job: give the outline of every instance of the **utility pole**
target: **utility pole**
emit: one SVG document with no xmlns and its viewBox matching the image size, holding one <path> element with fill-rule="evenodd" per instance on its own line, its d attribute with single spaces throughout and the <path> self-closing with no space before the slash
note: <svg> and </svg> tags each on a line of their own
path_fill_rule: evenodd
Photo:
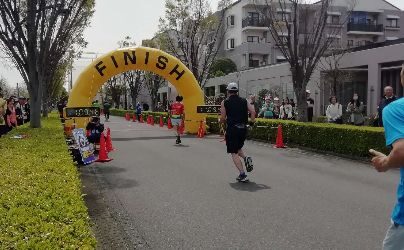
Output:
<svg viewBox="0 0 404 250">
<path fill-rule="evenodd" d="M 19 84 L 17 81 L 17 98 L 21 97 L 20 96 L 19 88 Z"/>
</svg>

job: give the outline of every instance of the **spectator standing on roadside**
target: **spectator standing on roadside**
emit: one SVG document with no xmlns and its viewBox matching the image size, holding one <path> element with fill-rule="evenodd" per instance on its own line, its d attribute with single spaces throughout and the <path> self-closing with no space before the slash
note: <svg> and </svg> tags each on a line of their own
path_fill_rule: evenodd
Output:
<svg viewBox="0 0 404 250">
<path fill-rule="evenodd" d="M 259 113 L 258 112 L 258 117 L 262 117 L 266 119 L 273 119 L 274 117 L 274 104 L 272 102 L 270 97 L 268 96 L 266 97 L 265 98 L 265 102 L 262 107 Z"/>
<path fill-rule="evenodd" d="M 383 122 L 382 113 L 385 107 L 386 107 L 391 103 L 397 100 L 397 98 L 394 94 L 394 91 L 392 87 L 390 86 L 386 86 L 384 89 L 384 95 L 382 99 L 379 104 L 378 109 L 378 116 L 379 126 L 382 127 L 383 127 Z"/>
<path fill-rule="evenodd" d="M 331 96 L 329 100 L 330 102 L 330 104 L 328 106 L 326 111 L 327 121 L 330 123 L 342 124 L 343 123 L 342 118 L 342 105 L 338 103 L 337 99 L 335 96 Z"/>
<path fill-rule="evenodd" d="M 274 116 L 273 114 L 274 119 L 279 119 L 280 115 L 280 108 L 281 104 L 279 98 L 277 97 L 274 98 L 273 106 L 273 110 Z"/>
<path fill-rule="evenodd" d="M 361 126 L 364 125 L 364 115 L 363 117 L 364 106 L 363 102 L 360 101 L 358 94 L 355 93 L 352 100 L 348 103 L 347 108 L 347 113 L 350 114 L 349 121 L 349 123 L 357 126 Z"/>
<path fill-rule="evenodd" d="M 289 104 L 289 99 L 286 99 L 283 103 L 283 104 L 280 109 L 280 118 L 285 120 L 289 120 L 293 118 L 293 114 L 292 113 L 293 109 L 290 103 Z"/>
<path fill-rule="evenodd" d="M 17 120 L 18 127 L 19 126 L 23 125 L 25 120 L 26 120 L 25 104 L 26 98 L 24 97 L 20 97 L 19 96 L 18 101 L 15 106 L 16 110 Z"/>
<path fill-rule="evenodd" d="M 137 101 L 136 110 L 136 114 L 138 121 L 140 121 L 140 117 L 142 113 L 142 106 L 139 101 L 138 103 Z"/>
<path fill-rule="evenodd" d="M 30 109 L 29 98 L 28 98 L 25 100 L 24 107 L 26 115 L 24 119 L 25 119 L 24 123 L 26 123 L 30 122 Z"/>
<path fill-rule="evenodd" d="M 3 97 L 2 90 L 0 87 L 0 137 L 7 132 L 6 121 L 5 117 L 7 108 L 7 102 Z"/>
<path fill-rule="evenodd" d="M 256 116 L 258 115 L 259 111 L 259 105 L 257 101 L 256 100 L 256 96 L 252 95 L 250 97 L 250 103 L 254 108 Z"/>
<path fill-rule="evenodd" d="M 391 216 L 391 224 L 386 234 L 383 244 L 383 250 L 401 250 L 404 246 L 404 99 L 402 98 L 387 106 L 383 112 L 383 122 L 385 129 L 386 146 L 393 148 L 388 156 L 378 152 L 370 152 L 375 156 L 372 160 L 372 163 L 378 172 L 385 172 L 391 169 L 400 169 L 400 180 L 397 191 L 397 202 Z M 401 71 L 401 83 L 404 87 L 404 64 Z"/>
<path fill-rule="evenodd" d="M 7 103 L 6 118 L 7 133 L 8 132 L 12 130 L 12 129 L 17 127 L 17 121 L 16 112 L 14 104 L 14 99 L 10 98 Z"/>
<path fill-rule="evenodd" d="M 307 105 L 307 110 L 308 122 L 312 122 L 313 121 L 314 111 L 314 99 L 311 98 L 311 94 L 310 90 L 306 90 L 307 101 L 308 107 Z"/>
</svg>

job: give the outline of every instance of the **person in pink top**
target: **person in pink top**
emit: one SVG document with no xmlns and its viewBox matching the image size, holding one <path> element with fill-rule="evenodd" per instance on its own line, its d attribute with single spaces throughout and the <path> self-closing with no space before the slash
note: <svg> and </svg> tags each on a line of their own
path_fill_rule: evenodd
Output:
<svg viewBox="0 0 404 250">
<path fill-rule="evenodd" d="M 9 131 L 11 131 L 13 127 L 17 128 L 17 119 L 16 112 L 13 99 L 10 98 L 7 103 L 6 118 L 6 124 L 8 128 Z"/>
</svg>

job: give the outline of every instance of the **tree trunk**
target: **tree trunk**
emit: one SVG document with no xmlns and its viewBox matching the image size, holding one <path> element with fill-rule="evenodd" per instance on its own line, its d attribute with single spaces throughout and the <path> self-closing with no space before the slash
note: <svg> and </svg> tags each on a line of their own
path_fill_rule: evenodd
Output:
<svg viewBox="0 0 404 250">
<path fill-rule="evenodd" d="M 127 94 L 127 90 L 125 86 L 124 94 L 125 96 L 124 97 L 124 101 L 125 103 L 124 104 L 125 110 L 128 110 L 128 103 Z"/>
<path fill-rule="evenodd" d="M 48 116 L 49 111 L 48 102 L 45 100 L 43 100 L 42 109 L 42 117 L 47 118 Z"/>
<path fill-rule="evenodd" d="M 35 19 L 37 2 L 36 0 L 28 0 L 27 3 L 27 38 L 28 42 L 27 46 L 28 78 L 28 89 L 30 97 L 30 104 L 31 108 L 30 117 L 30 127 L 35 128 L 41 128 L 41 110 L 42 96 L 43 92 L 42 83 L 39 78 L 37 63 L 37 32 L 35 23 Z"/>
<path fill-rule="evenodd" d="M 137 101 L 137 97 L 131 96 L 131 98 L 132 104 L 134 109 L 136 109 Z"/>
<path fill-rule="evenodd" d="M 305 88 L 303 88 L 299 90 L 297 89 L 295 89 L 295 93 L 297 98 L 297 110 L 298 114 L 297 116 L 297 120 L 301 122 L 306 122 L 308 121 L 308 117 L 307 108 L 308 107 L 307 100 L 306 92 Z"/>
<path fill-rule="evenodd" d="M 332 96 L 337 96 L 337 80 L 335 77 L 333 80 L 332 93 L 333 91 Z"/>
<path fill-rule="evenodd" d="M 41 98 L 39 98 L 37 93 L 30 93 L 30 127 L 33 128 L 40 128 L 41 126 Z"/>
</svg>

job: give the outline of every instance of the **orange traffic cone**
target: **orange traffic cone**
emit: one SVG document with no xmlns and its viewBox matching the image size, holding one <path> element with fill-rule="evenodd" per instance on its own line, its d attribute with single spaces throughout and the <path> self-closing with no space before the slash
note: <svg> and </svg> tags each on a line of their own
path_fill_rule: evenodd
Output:
<svg viewBox="0 0 404 250">
<path fill-rule="evenodd" d="M 110 128 L 108 128 L 107 131 L 106 146 L 107 152 L 110 152 L 116 150 L 113 147 L 112 142 Z"/>
<path fill-rule="evenodd" d="M 154 116 L 150 116 L 151 121 L 151 125 L 154 126 L 155 125 Z"/>
<path fill-rule="evenodd" d="M 283 131 L 282 126 L 280 123 L 278 126 L 278 130 L 276 140 L 276 146 L 275 144 L 274 148 L 286 148 L 285 144 L 284 146 L 283 137 Z"/>
<path fill-rule="evenodd" d="M 140 117 L 140 121 L 138 122 L 143 123 L 144 123 L 143 116 L 141 113 Z"/>
<path fill-rule="evenodd" d="M 203 121 L 201 121 L 200 124 L 198 131 L 198 138 L 203 138 L 205 134 L 204 131 L 203 125 Z"/>
<path fill-rule="evenodd" d="M 112 160 L 108 156 L 108 152 L 107 152 L 104 133 L 101 133 L 100 144 L 100 149 L 98 159 L 97 158 L 96 162 L 108 162 Z"/>
<path fill-rule="evenodd" d="M 125 115 L 125 119 L 128 121 L 130 121 L 130 117 L 129 113 L 126 113 Z"/>
<path fill-rule="evenodd" d="M 159 125 L 160 127 L 164 127 L 163 117 L 161 116 L 160 115 L 160 120 Z"/>
<path fill-rule="evenodd" d="M 132 121 L 135 122 L 136 122 L 136 114 L 133 114 L 133 118 Z"/>
<path fill-rule="evenodd" d="M 184 133 L 185 127 L 184 123 L 184 119 L 183 121 L 182 119 L 181 124 L 178 129 L 179 129 L 180 134 L 183 135 Z"/>
<path fill-rule="evenodd" d="M 148 115 L 147 118 L 147 124 L 150 125 L 151 124 L 150 115 Z"/>
<path fill-rule="evenodd" d="M 167 123 L 167 127 L 168 129 L 172 129 L 173 128 L 170 117 L 168 117 Z"/>
</svg>

